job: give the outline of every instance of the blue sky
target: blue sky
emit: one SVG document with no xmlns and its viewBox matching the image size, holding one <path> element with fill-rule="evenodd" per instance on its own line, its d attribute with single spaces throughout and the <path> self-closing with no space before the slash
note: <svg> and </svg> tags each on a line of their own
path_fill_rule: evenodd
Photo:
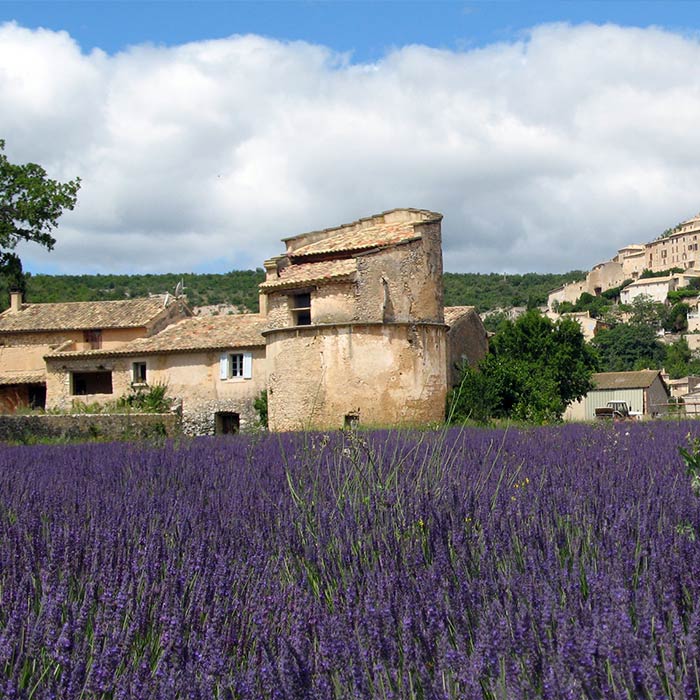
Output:
<svg viewBox="0 0 700 700">
<path fill-rule="evenodd" d="M 698 31 L 700 5 L 692 0 L 674 1 L 514 2 L 510 0 L 492 0 L 484 2 L 437 1 L 429 2 L 367 1 L 310 1 L 212 2 L 205 0 L 194 2 L 124 2 L 99 1 L 63 2 L 58 0 L 30 1 L 0 1 L 0 21 L 13 20 L 27 27 L 68 31 L 85 51 L 98 48 L 112 54 L 132 45 L 150 42 L 170 46 L 188 42 L 251 33 L 287 40 L 301 40 L 328 46 L 337 51 L 350 52 L 354 61 L 362 62 L 378 60 L 392 47 L 417 44 L 454 50 L 513 40 L 523 31 L 540 24 L 553 22 L 614 24 L 633 27 L 661 26 L 681 33 Z"/>
<path fill-rule="evenodd" d="M 335 225 L 395 207 L 424 208 L 442 212 L 445 269 L 457 272 L 556 272 L 589 267 L 613 256 L 624 244 L 645 242 L 700 210 L 700 4 L 693 2 L 4 2 L 0 1 L 0 133 L 12 162 L 40 162 L 55 179 L 82 178 L 77 208 L 63 215 L 52 253 L 31 245 L 20 249 L 27 270 L 68 273 L 221 271 L 256 267 L 282 249 L 280 238 Z"/>
</svg>

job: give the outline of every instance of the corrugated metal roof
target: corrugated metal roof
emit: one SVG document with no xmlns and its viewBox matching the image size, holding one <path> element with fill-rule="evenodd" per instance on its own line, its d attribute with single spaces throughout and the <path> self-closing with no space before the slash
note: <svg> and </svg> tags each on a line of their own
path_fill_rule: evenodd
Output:
<svg viewBox="0 0 700 700">
<path fill-rule="evenodd" d="M 21 310 L 14 312 L 9 309 L 0 314 L 0 332 L 29 332 L 65 330 L 120 328 L 129 328 L 145 326 L 161 314 L 166 306 L 166 294 L 152 297 L 128 300 L 27 304 L 22 305 Z"/>
<path fill-rule="evenodd" d="M 618 372 L 598 373 L 593 375 L 592 380 L 597 390 L 618 389 L 627 389 L 648 388 L 660 374 L 660 370 L 639 370 L 641 371 Z"/>
</svg>

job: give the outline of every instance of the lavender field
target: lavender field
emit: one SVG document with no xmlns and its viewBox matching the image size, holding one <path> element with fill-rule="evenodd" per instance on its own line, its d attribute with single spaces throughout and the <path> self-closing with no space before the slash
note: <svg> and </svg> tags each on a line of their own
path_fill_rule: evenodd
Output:
<svg viewBox="0 0 700 700">
<path fill-rule="evenodd" d="M 567 426 L 519 431 L 471 430 L 428 433 L 307 434 L 197 441 L 162 445 L 99 444 L 0 448 L 0 697 L 5 698 L 442 698 L 529 699 L 700 698 L 700 500 L 692 494 L 678 449 L 700 434 L 700 423 L 659 423 L 609 426 Z"/>
</svg>

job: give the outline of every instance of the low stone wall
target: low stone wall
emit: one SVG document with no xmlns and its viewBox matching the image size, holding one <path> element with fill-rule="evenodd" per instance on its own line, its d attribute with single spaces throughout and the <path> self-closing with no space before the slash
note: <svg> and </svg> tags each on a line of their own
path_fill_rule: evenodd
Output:
<svg viewBox="0 0 700 700">
<path fill-rule="evenodd" d="M 253 398 L 243 398 L 241 399 L 219 399 L 208 401 L 191 402 L 184 400 L 182 406 L 182 430 L 184 434 L 192 436 L 215 435 L 217 431 L 216 420 L 217 413 L 233 413 L 238 414 L 240 432 L 253 432 L 260 429 L 257 411 L 253 408 Z"/>
<path fill-rule="evenodd" d="M 181 434 L 181 416 L 173 413 L 163 414 L 133 414 L 82 414 L 60 415 L 45 414 L 31 415 L 0 415 L 0 441 L 21 442 L 48 439 L 87 440 L 93 439 L 110 440 L 133 440 L 150 439 L 156 437 L 172 437 Z"/>
</svg>

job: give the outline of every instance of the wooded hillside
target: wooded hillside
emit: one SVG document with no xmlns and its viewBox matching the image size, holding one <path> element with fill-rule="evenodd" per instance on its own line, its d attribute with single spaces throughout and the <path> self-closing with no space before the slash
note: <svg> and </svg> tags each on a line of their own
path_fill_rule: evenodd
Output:
<svg viewBox="0 0 700 700">
<path fill-rule="evenodd" d="M 135 275 L 62 275 L 28 274 L 26 301 L 36 302 L 111 300 L 138 297 L 167 292 L 174 293 L 177 282 L 182 282 L 191 307 L 215 304 L 232 304 L 250 311 L 258 311 L 258 284 L 264 280 L 264 270 L 234 271 L 222 274 L 157 274 Z M 548 292 L 566 282 L 583 278 L 586 273 L 575 271 L 564 274 L 544 274 L 530 273 L 518 275 L 463 273 L 446 273 L 444 277 L 445 305 L 474 305 L 482 312 L 498 308 L 543 305 L 546 301 Z M 0 279 L 0 308 L 5 309 L 9 303 L 7 285 Z"/>
</svg>

